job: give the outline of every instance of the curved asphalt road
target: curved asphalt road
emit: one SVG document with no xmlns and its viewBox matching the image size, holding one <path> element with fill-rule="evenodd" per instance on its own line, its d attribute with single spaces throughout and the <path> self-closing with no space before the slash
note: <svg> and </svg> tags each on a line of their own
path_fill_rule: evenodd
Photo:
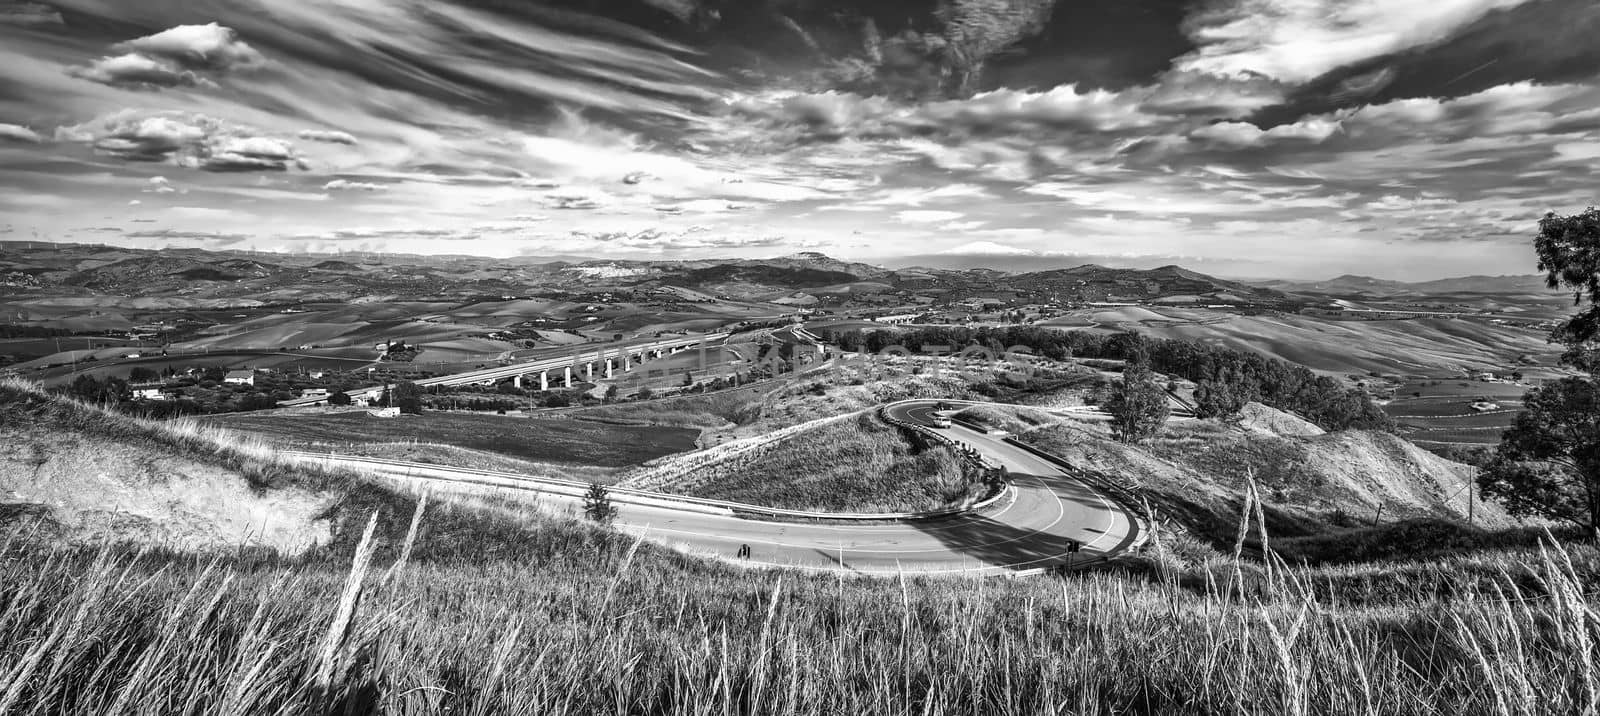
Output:
<svg viewBox="0 0 1600 716">
<path fill-rule="evenodd" d="M 1116 503 L 1037 456 L 981 432 L 958 425 L 941 430 L 970 445 L 995 464 L 1006 466 L 1015 486 L 1014 498 L 984 512 L 934 520 L 856 524 L 813 524 L 752 519 L 688 506 L 620 504 L 616 527 L 685 552 L 759 566 L 779 566 L 876 574 L 955 573 L 990 574 L 1023 572 L 1075 562 L 1081 564 L 1118 553 L 1136 542 L 1139 529 L 1129 513 Z M 895 418 L 931 426 L 935 401 L 906 401 L 887 408 Z M 474 471 L 448 468 L 378 470 L 419 479 L 470 479 Z M 541 496 L 557 506 L 579 505 L 576 497 L 546 493 Z M 741 544 L 752 548 L 749 559 L 734 558 Z M 1069 545 L 1075 541 L 1081 545 L 1079 553 L 1069 556 Z M 346 462 L 331 455 L 323 460 Z"/>
</svg>

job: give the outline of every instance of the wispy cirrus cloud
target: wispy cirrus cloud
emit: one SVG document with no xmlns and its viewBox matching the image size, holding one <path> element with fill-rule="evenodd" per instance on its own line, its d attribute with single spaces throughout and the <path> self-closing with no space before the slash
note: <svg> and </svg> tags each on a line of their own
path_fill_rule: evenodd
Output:
<svg viewBox="0 0 1600 716">
<path fill-rule="evenodd" d="M 61 24 L 0 24 L 0 55 L 11 91 L 0 94 L 0 180 L 19 197 L 0 201 L 29 230 L 64 233 L 66 218 L 91 213 L 177 232 L 257 235 L 262 246 L 315 246 L 336 241 L 419 252 L 475 237 L 473 249 L 508 254 L 580 241 L 607 255 L 766 251 L 804 245 L 868 256 L 959 248 L 976 240 L 1044 254 L 1221 257 L 1324 236 L 1277 260 L 1321 271 L 1331 246 L 1366 256 L 1409 256 L 1407 245 L 1455 240 L 1484 262 L 1522 255 L 1514 227 L 1546 208 L 1593 199 L 1591 166 L 1600 132 L 1600 98 L 1581 43 L 1537 48 L 1538 63 L 1518 63 L 1480 38 L 1491 29 L 1524 44 L 1583 4 L 1574 0 L 1355 0 L 1221 0 L 1153 13 L 1038 0 L 994 23 L 965 0 L 895 31 L 832 0 L 785 7 L 778 39 L 723 38 L 716 28 L 771 12 L 765 5 L 727 6 L 723 18 L 698 1 L 595 5 L 604 18 L 537 5 L 488 8 L 455 0 L 333 0 L 315 5 L 247 0 L 57 0 Z M 1159 62 L 1067 24 L 1119 22 L 1130 43 L 1158 35 Z M 798 42 L 799 60 L 719 50 Z M 1419 73 L 1432 57 L 1452 57 L 1460 71 Z M 1067 52 L 1081 67 L 1057 68 L 1050 53 Z M 180 196 L 185 208 L 215 210 L 207 216 L 171 212 Z M 1139 30 L 1152 16 L 1171 26 Z"/>
</svg>

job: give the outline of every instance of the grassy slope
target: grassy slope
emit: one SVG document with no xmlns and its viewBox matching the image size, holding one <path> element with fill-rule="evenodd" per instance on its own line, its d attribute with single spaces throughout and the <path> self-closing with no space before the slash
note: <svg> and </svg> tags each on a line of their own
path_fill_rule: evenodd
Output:
<svg viewBox="0 0 1600 716">
<path fill-rule="evenodd" d="M 1586 685 L 1600 681 L 1600 624 L 1582 593 L 1600 561 L 1592 547 L 1547 560 L 1526 547 L 1422 563 L 1276 569 L 1269 579 L 1259 566 L 1210 557 L 1186 567 L 1168 559 L 1058 580 L 867 579 L 756 571 L 697 562 L 570 521 L 476 517 L 447 509 L 425 515 L 410 563 L 386 579 L 409 520 L 408 504 L 382 503 L 375 562 L 349 582 L 341 560 L 212 563 L 209 558 L 123 557 L 10 550 L 0 562 L 0 642 L 18 646 L 0 654 L 0 712 L 23 703 L 47 713 L 294 712 L 364 711 L 535 714 L 640 713 L 1184 713 L 1429 714 L 1496 713 L 1504 702 L 1530 714 L 1582 712 Z M 340 592 L 354 584 L 365 589 L 348 621 L 334 618 Z M 343 528 L 347 556 L 361 521 Z"/>
<path fill-rule="evenodd" d="M 1156 337 L 1203 341 L 1234 349 L 1253 351 L 1318 370 L 1339 374 L 1377 372 L 1411 374 L 1447 367 L 1483 368 L 1509 365 L 1517 356 L 1528 354 L 1548 356 L 1553 354 L 1541 331 L 1464 320 L 1442 319 L 1343 321 L 1296 315 L 1241 316 L 1213 311 L 1162 308 L 1156 311 L 1137 309 L 1146 315 L 1103 315 L 1079 316 L 1059 321 L 1059 325 L 1080 326 L 1090 323 L 1121 329 L 1133 329 Z"/>
<path fill-rule="evenodd" d="M 916 447 L 897 429 L 885 424 L 868 412 L 846 420 L 826 422 L 774 443 L 770 447 L 706 465 L 683 481 L 658 487 L 662 491 L 783 508 L 824 511 L 901 512 L 931 511 L 952 506 L 981 490 L 969 480 L 960 459 L 944 446 Z"/>
<path fill-rule="evenodd" d="M 129 539 L 180 546 L 253 545 L 296 551 L 328 538 L 325 518 L 349 484 L 348 476 L 331 474 L 281 459 L 256 440 L 189 421 L 158 422 L 131 418 L 99 407 L 47 394 L 29 382 L 0 380 L 0 533 L 16 528 L 41 531 L 66 540 Z"/>
<path fill-rule="evenodd" d="M 726 421 L 705 442 L 719 444 L 701 452 L 669 457 L 625 474 L 621 483 L 632 487 L 792 509 L 864 512 L 930 511 L 948 507 L 969 498 L 981 489 L 970 481 L 953 453 L 938 447 L 924 449 L 870 415 L 837 419 L 911 397 L 975 398 L 972 382 L 956 376 L 907 375 L 853 385 L 831 384 L 814 375 L 724 393 L 581 410 L 576 415 L 647 421 L 684 420 L 701 426 Z M 806 428 L 777 440 L 773 433 L 802 426 Z"/>
<path fill-rule="evenodd" d="M 1383 522 L 1428 518 L 1465 521 L 1467 471 L 1390 434 L 1352 431 L 1310 436 L 1286 436 L 1238 429 L 1203 420 L 1169 424 L 1157 438 L 1136 447 L 1111 440 L 1105 425 L 1072 421 L 1018 433 L 1022 439 L 1063 457 L 1076 466 L 1109 476 L 1141 492 L 1160 514 L 1181 524 L 1202 539 L 1220 545 L 1231 543 L 1249 477 L 1253 474 L 1263 493 L 1268 519 L 1275 532 L 1291 536 L 1304 536 L 1351 528 L 1374 519 L 1381 504 Z M 1497 506 L 1479 501 L 1475 511 L 1479 525 L 1510 527 L 1512 523 Z"/>
<path fill-rule="evenodd" d="M 627 426 L 584 421 L 535 420 L 489 415 L 434 413 L 390 419 L 373 418 L 362 411 L 327 415 L 305 415 L 281 413 L 241 414 L 211 419 L 220 425 L 262 436 L 275 443 L 305 449 L 338 449 L 346 446 L 410 442 L 447 444 L 469 449 L 487 451 L 526 461 L 571 463 L 615 468 L 694 448 L 698 430 L 684 428 Z"/>
</svg>

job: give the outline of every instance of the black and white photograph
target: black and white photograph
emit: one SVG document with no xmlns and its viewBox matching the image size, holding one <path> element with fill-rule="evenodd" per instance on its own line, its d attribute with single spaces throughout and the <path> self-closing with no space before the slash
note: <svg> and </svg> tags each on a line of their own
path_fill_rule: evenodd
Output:
<svg viewBox="0 0 1600 716">
<path fill-rule="evenodd" d="M 1065 715 L 1600 716 L 1600 6 L 1595 0 L 0 0 L 0 716 L 510 715 L 795 716 Z"/>
</svg>

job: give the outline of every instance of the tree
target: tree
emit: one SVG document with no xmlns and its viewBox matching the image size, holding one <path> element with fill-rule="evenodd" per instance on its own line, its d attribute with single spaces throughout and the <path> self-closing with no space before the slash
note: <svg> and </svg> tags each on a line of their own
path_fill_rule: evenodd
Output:
<svg viewBox="0 0 1600 716">
<path fill-rule="evenodd" d="M 1148 341 L 1139 333 L 1129 331 L 1116 334 L 1107 341 L 1106 352 L 1124 360 L 1131 366 L 1148 366 L 1150 362 L 1150 354 Z"/>
<path fill-rule="evenodd" d="M 583 498 L 584 513 L 589 519 L 604 525 L 609 525 L 618 514 L 618 510 L 612 502 L 608 488 L 603 484 L 596 482 L 591 482 L 588 489 Z"/>
<path fill-rule="evenodd" d="M 1600 372 L 1600 209 L 1591 207 L 1583 213 L 1571 216 L 1560 216 L 1552 212 L 1541 220 L 1534 246 L 1539 258 L 1538 269 L 1546 272 L 1546 284 L 1553 289 L 1563 288 L 1573 291 L 1575 304 L 1580 306 L 1587 300 L 1589 307 L 1556 328 L 1550 339 L 1568 346 L 1562 363 L 1591 374 Z"/>
<path fill-rule="evenodd" d="M 142 366 L 132 368 L 129 374 L 129 380 L 133 382 L 146 382 L 156 380 L 160 378 L 160 374 L 150 368 Z"/>
<path fill-rule="evenodd" d="M 616 400 L 620 391 L 616 384 L 610 384 L 604 392 L 604 401 L 611 402 Z"/>
<path fill-rule="evenodd" d="M 1585 213 L 1565 217 L 1550 213 L 1540 222 L 1534 245 L 1549 287 L 1571 289 L 1580 307 L 1586 299 L 1590 307 L 1558 326 L 1550 339 L 1568 346 L 1561 362 L 1590 375 L 1567 377 L 1529 392 L 1524 398 L 1524 408 L 1504 435 L 1493 462 L 1478 479 L 1484 493 L 1499 497 L 1514 513 L 1535 514 L 1587 524 L 1592 538 L 1600 539 L 1600 383 L 1593 374 L 1600 368 L 1600 210 L 1591 207 Z"/>
<path fill-rule="evenodd" d="M 263 393 L 253 392 L 244 396 L 239 403 L 239 410 L 244 411 L 250 411 L 270 409 L 275 408 L 277 404 L 273 397 Z"/>
<path fill-rule="evenodd" d="M 1131 365 L 1113 390 L 1104 407 L 1112 416 L 1111 425 L 1114 436 L 1123 442 L 1137 443 L 1154 436 L 1165 423 L 1170 413 L 1167 397 L 1149 370 Z"/>
<path fill-rule="evenodd" d="M 1524 408 L 1509 431 L 1504 432 L 1494 465 L 1479 480 L 1485 494 L 1501 497 L 1513 511 L 1581 522 L 1586 520 L 1593 536 L 1600 537 L 1600 383 L 1590 377 L 1568 377 L 1529 392 L 1524 399 Z"/>
<path fill-rule="evenodd" d="M 638 390 L 635 397 L 639 400 L 651 400 L 654 396 L 654 391 L 648 387 L 643 387 Z"/>
<path fill-rule="evenodd" d="M 378 406 L 391 406 L 399 408 L 401 413 L 414 414 L 422 414 L 421 389 L 414 382 L 403 381 L 394 385 L 392 389 L 386 389 L 380 396 Z"/>
<path fill-rule="evenodd" d="M 1203 419 L 1223 419 L 1230 418 L 1238 414 L 1248 401 L 1241 387 L 1227 382 L 1210 380 L 1203 380 L 1198 383 L 1194 396 L 1197 416 Z"/>
<path fill-rule="evenodd" d="M 353 400 L 347 393 L 341 391 L 331 394 L 328 398 L 328 404 L 331 406 L 348 406 L 352 404 Z"/>
<path fill-rule="evenodd" d="M 68 389 L 69 394 L 86 401 L 98 401 L 102 393 L 103 387 L 99 380 L 88 374 L 80 374 L 73 381 Z"/>
</svg>

